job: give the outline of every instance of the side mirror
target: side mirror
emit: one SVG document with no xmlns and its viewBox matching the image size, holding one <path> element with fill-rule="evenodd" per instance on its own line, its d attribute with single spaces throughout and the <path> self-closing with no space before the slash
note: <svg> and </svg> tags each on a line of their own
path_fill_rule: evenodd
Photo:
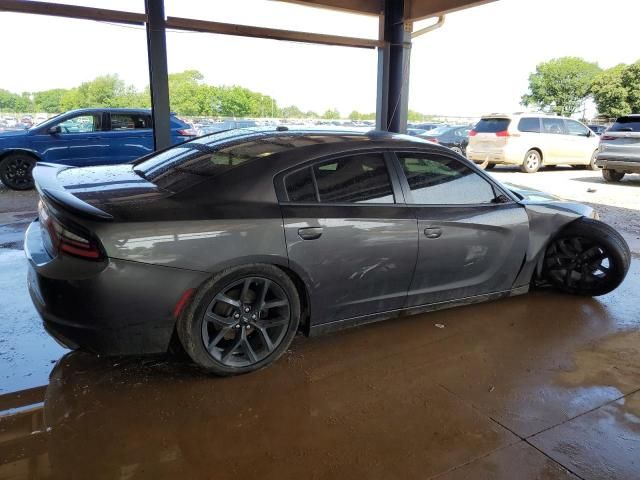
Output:
<svg viewBox="0 0 640 480">
<path fill-rule="evenodd" d="M 48 129 L 48 133 L 52 135 L 59 134 L 63 131 L 62 130 L 61 126 L 57 125 L 58 126 L 54 126 Z"/>
</svg>

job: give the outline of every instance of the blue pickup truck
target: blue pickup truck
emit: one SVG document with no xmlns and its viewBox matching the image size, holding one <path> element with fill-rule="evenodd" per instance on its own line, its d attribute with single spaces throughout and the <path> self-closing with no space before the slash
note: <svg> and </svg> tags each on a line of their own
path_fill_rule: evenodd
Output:
<svg viewBox="0 0 640 480">
<path fill-rule="evenodd" d="M 27 130 L 0 132 L 0 181 L 10 189 L 25 190 L 33 188 L 33 180 L 30 172 L 38 161 L 50 162 L 76 166 L 125 163 L 152 152 L 154 144 L 153 140 L 151 111 L 147 109 L 82 109 L 70 111 L 52 118 Z M 193 138 L 196 134 L 190 126 L 172 114 L 170 120 L 172 144 L 176 144 Z"/>
</svg>

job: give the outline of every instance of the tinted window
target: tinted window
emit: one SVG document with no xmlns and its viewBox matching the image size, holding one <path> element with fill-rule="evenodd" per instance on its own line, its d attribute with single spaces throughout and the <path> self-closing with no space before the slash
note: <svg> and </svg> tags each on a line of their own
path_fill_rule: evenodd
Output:
<svg viewBox="0 0 640 480">
<path fill-rule="evenodd" d="M 151 128 L 151 119 L 150 115 L 142 114 L 125 114 L 111 114 L 111 130 L 123 130 L 146 129 Z"/>
<path fill-rule="evenodd" d="M 102 118 L 102 114 L 84 114 L 65 120 L 58 124 L 61 129 L 61 134 L 92 133 L 90 132 L 100 131 L 102 127 L 101 122 Z"/>
<path fill-rule="evenodd" d="M 543 133 L 554 134 L 567 134 L 564 123 L 563 119 L 559 118 L 542 118 L 542 129 Z"/>
<path fill-rule="evenodd" d="M 640 117 L 622 117 L 617 119 L 613 126 L 608 131 L 615 132 L 640 132 Z"/>
<path fill-rule="evenodd" d="M 504 118 L 484 118 L 486 119 L 481 119 L 475 127 L 474 130 L 479 133 L 495 133 L 507 130 L 510 124 L 510 119 Z"/>
<path fill-rule="evenodd" d="M 305 168 L 305 169 L 289 174 L 286 178 L 285 183 L 289 201 L 296 202 L 315 202 L 317 201 L 311 168 Z"/>
<path fill-rule="evenodd" d="M 521 118 L 518 125 L 518 130 L 522 132 L 529 132 L 540 133 L 540 118 L 530 117 Z"/>
<path fill-rule="evenodd" d="M 399 157 L 414 199 L 409 203 L 428 205 L 442 205 L 483 204 L 492 203 L 495 197 L 491 184 L 464 164 L 455 160 L 443 157 L 428 157 L 411 154 L 404 154 L 400 153 Z"/>
<path fill-rule="evenodd" d="M 321 202 L 328 203 L 394 203 L 393 192 L 385 162 L 382 154 L 366 154 L 344 157 L 313 166 L 313 170 Z"/>
</svg>

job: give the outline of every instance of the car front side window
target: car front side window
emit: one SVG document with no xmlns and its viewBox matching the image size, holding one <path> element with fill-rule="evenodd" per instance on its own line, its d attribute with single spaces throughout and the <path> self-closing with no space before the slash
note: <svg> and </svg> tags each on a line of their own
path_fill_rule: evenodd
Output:
<svg viewBox="0 0 640 480">
<path fill-rule="evenodd" d="M 102 116 L 99 114 L 83 114 L 65 120 L 57 125 L 60 129 L 60 135 L 68 134 L 87 133 L 96 132 L 101 130 L 101 123 Z"/>
<path fill-rule="evenodd" d="M 492 185 L 486 180 L 460 161 L 450 158 L 436 155 L 403 153 L 399 153 L 398 157 L 410 188 L 412 198 L 408 199 L 408 203 L 422 205 L 471 205 L 495 203 L 496 196 Z"/>
<path fill-rule="evenodd" d="M 589 135 L 589 131 L 587 127 L 576 121 L 572 120 L 567 120 L 565 121 L 567 128 L 569 134 L 575 136 L 581 136 L 585 137 Z"/>
</svg>

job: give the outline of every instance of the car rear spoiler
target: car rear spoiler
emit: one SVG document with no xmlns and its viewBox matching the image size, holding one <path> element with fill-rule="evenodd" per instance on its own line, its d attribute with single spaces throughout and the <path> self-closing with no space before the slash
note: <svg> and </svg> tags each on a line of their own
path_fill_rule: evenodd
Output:
<svg viewBox="0 0 640 480">
<path fill-rule="evenodd" d="M 113 220 L 113 216 L 83 201 L 66 190 L 60 183 L 57 178 L 58 174 L 64 170 L 72 167 L 57 164 L 42 162 L 38 162 L 32 173 L 34 178 L 36 187 L 40 195 L 48 200 L 61 207 L 83 216 L 90 217 L 94 219 L 107 220 Z"/>
</svg>

